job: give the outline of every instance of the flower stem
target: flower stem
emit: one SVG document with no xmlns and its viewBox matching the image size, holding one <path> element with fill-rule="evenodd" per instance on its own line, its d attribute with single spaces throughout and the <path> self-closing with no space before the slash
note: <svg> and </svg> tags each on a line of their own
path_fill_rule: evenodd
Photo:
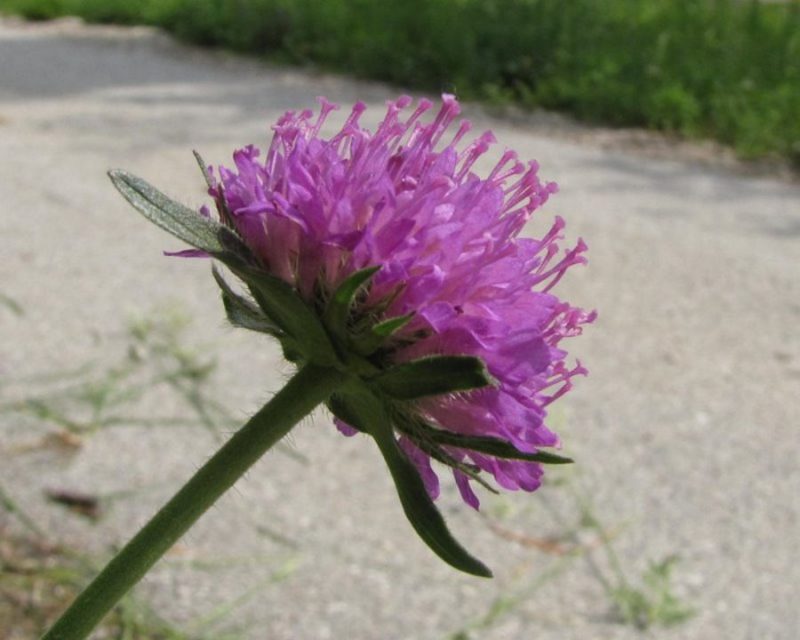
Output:
<svg viewBox="0 0 800 640">
<path fill-rule="evenodd" d="M 41 640 L 83 640 L 126 592 L 134 586 L 147 572 L 226 490 L 230 488 L 267 450 L 289 432 L 292 427 L 332 394 L 345 380 L 346 376 L 336 369 L 307 364 L 223 446 L 135 536 L 110 562 L 76 599 L 69 608 Z"/>
</svg>

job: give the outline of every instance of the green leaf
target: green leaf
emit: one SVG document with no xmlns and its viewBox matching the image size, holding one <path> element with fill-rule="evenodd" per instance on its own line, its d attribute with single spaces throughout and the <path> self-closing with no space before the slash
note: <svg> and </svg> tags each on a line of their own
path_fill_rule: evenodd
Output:
<svg viewBox="0 0 800 640">
<path fill-rule="evenodd" d="M 351 345 L 354 350 L 361 355 L 367 356 L 372 354 L 386 342 L 387 338 L 407 324 L 416 314 L 412 313 L 402 316 L 393 317 L 378 323 L 369 328 L 369 330 L 356 335 L 351 338 Z"/>
<path fill-rule="evenodd" d="M 431 441 L 421 440 L 414 440 L 415 445 L 430 456 L 430 457 L 447 466 L 457 469 L 482 486 L 493 494 L 499 494 L 499 491 L 484 479 L 480 475 L 481 469 L 476 466 L 456 459 L 446 451 L 435 443 Z"/>
<path fill-rule="evenodd" d="M 374 275 L 380 269 L 380 265 L 356 271 L 341 283 L 333 294 L 324 312 L 324 321 L 335 337 L 345 342 L 347 336 L 347 324 L 354 299 L 357 293 Z"/>
<path fill-rule="evenodd" d="M 547 452 L 539 451 L 535 453 L 528 453 L 517 450 L 513 445 L 506 441 L 488 436 L 474 436 L 458 434 L 440 429 L 417 422 L 414 426 L 414 431 L 420 431 L 424 438 L 428 438 L 439 445 L 456 447 L 487 454 L 500 458 L 525 460 L 545 464 L 568 464 L 574 462 L 570 458 Z"/>
<path fill-rule="evenodd" d="M 210 190 L 215 187 L 212 177 L 209 173 L 208 166 L 198 151 L 193 150 L 193 154 L 198 165 L 202 173 L 207 186 Z"/>
<path fill-rule="evenodd" d="M 235 233 L 226 227 L 173 200 L 142 179 L 121 170 L 111 170 L 108 174 L 113 184 L 128 202 L 147 219 L 192 246 L 204 251 L 228 264 L 244 264 L 251 261 L 249 250 Z"/>
<path fill-rule="evenodd" d="M 241 271 L 233 269 L 248 285 L 257 303 L 268 317 L 272 321 L 284 332 L 290 336 L 301 350 L 306 359 L 322 365 L 332 365 L 339 361 L 329 337 L 315 312 L 300 297 L 291 285 L 276 277 L 251 269 Z"/>
<path fill-rule="evenodd" d="M 414 311 L 410 313 L 402 316 L 392 317 L 376 324 L 372 328 L 372 333 L 383 339 L 387 338 L 406 325 L 415 315 Z"/>
<path fill-rule="evenodd" d="M 381 390 L 396 399 L 411 400 L 422 397 L 475 389 L 491 385 L 493 380 L 481 359 L 470 356 L 433 356 L 395 365 L 372 380 Z"/>
<path fill-rule="evenodd" d="M 279 339 L 283 339 L 285 335 L 276 324 L 271 321 L 262 311 L 259 307 L 246 298 L 235 292 L 224 279 L 218 269 L 214 266 L 212 272 L 214 278 L 221 290 L 224 308 L 229 321 L 235 326 L 268 334 Z"/>
<path fill-rule="evenodd" d="M 443 560 L 455 568 L 470 574 L 482 577 L 492 577 L 492 573 L 482 562 L 470 555 L 450 533 L 442 516 L 430 498 L 416 469 L 396 442 L 390 418 L 382 401 L 367 389 L 360 389 L 357 394 L 348 394 L 347 405 L 354 415 L 347 421 L 355 427 L 368 432 L 373 436 L 391 473 L 404 511 L 410 523 L 426 544 Z"/>
</svg>

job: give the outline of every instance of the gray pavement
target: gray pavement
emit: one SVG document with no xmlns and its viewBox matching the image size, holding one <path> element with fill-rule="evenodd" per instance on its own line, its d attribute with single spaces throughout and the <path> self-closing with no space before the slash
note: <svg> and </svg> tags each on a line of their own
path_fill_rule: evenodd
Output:
<svg viewBox="0 0 800 640">
<path fill-rule="evenodd" d="M 321 413 L 295 430 L 291 446 L 308 460 L 272 451 L 213 509 L 136 591 L 170 621 L 219 637 L 228 624 L 250 639 L 450 639 L 474 622 L 474 639 L 605 639 L 652 638 L 790 640 L 800 637 L 799 469 L 800 369 L 800 186 L 682 160 L 653 159 L 570 139 L 535 119 L 516 125 L 466 105 L 477 129 L 493 128 L 500 142 L 541 163 L 545 177 L 558 181 L 562 190 L 530 224 L 539 233 L 557 213 L 567 218 L 569 237 L 584 236 L 590 247 L 590 267 L 571 272 L 559 290 L 565 298 L 600 311 L 599 321 L 568 346 L 592 371 L 554 413 L 555 423 L 576 466 L 550 474 L 553 481 L 535 495 L 483 496 L 485 518 L 461 504 L 453 484 L 446 484 L 440 504 L 458 538 L 497 572 L 492 582 L 460 575 L 438 561 L 414 535 L 402 514 L 376 449 L 365 439 L 343 439 Z M 285 109 L 312 106 L 319 94 L 346 105 L 363 98 L 374 121 L 396 89 L 186 48 L 146 29 L 88 28 L 71 22 L 31 26 L 4 20 L 0 25 L 0 292 L 20 304 L 24 316 L 0 305 L 0 392 L 22 397 L 30 378 L 86 362 L 109 362 L 124 345 L 123 329 L 129 317 L 177 307 L 192 318 L 186 344 L 203 346 L 217 359 L 213 394 L 243 418 L 279 387 L 288 373 L 275 348 L 256 335 L 227 329 L 207 263 L 164 258 L 161 252 L 179 245 L 131 211 L 104 177 L 108 167 L 126 167 L 193 207 L 205 199 L 191 150 L 197 148 L 213 163 L 227 162 L 233 148 L 251 142 L 266 144 L 269 126 Z M 20 446 L 49 427 L 28 417 L 0 413 L 0 482 L 53 538 L 97 554 L 123 541 L 215 450 L 215 440 L 201 427 L 122 424 L 96 432 L 71 453 Z M 681 625 L 642 631 L 615 618 L 608 588 L 620 584 L 607 555 L 610 544 L 631 586 L 639 587 L 649 562 L 677 555 L 670 589 L 696 613 Z M 54 487 L 102 495 L 118 495 L 96 525 L 45 501 L 43 490 Z M 237 609 L 220 623 L 199 623 L 207 613 L 242 596 Z M 607 545 L 580 515 L 588 504 L 608 535 Z M 153 413 L 183 410 L 167 393 Z M 576 542 L 583 553 L 558 555 Z"/>
</svg>

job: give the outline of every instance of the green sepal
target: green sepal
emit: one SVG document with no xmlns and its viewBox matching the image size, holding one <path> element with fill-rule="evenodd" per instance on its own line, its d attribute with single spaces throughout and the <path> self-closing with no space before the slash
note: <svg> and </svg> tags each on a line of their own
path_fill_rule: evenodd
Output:
<svg viewBox="0 0 800 640">
<path fill-rule="evenodd" d="M 401 316 L 392 317 L 376 324 L 371 329 L 373 334 L 382 339 L 388 338 L 400 329 L 407 325 L 416 314 L 412 311 L 411 313 Z"/>
<path fill-rule="evenodd" d="M 374 266 L 357 271 L 344 280 L 336 289 L 328 303 L 324 313 L 324 322 L 333 335 L 342 342 L 346 342 L 348 333 L 348 322 L 356 295 L 361 288 L 366 285 L 369 281 L 380 268 L 380 266 Z"/>
<path fill-rule="evenodd" d="M 402 507 L 410 523 L 421 538 L 440 558 L 458 570 L 481 577 L 492 577 L 492 572 L 479 560 L 470 555 L 451 534 L 444 519 L 432 501 L 416 468 L 399 446 L 395 438 L 390 416 L 382 400 L 360 383 L 351 383 L 348 390 L 339 396 L 340 408 L 344 407 L 347 422 L 357 429 L 369 433 L 375 440 L 394 481 Z"/>
<path fill-rule="evenodd" d="M 483 478 L 480 475 L 481 469 L 475 465 L 463 462 L 456 459 L 441 447 L 432 441 L 414 440 L 415 445 L 432 458 L 445 465 L 460 471 L 495 495 L 499 495 L 499 491 Z"/>
<path fill-rule="evenodd" d="M 570 458 L 547 452 L 526 453 L 518 450 L 509 442 L 488 436 L 476 436 L 464 435 L 436 428 L 417 421 L 408 433 L 419 436 L 413 440 L 419 439 L 428 440 L 442 446 L 451 446 L 493 456 L 498 458 L 522 460 L 544 464 L 569 464 L 574 462 Z"/>
<path fill-rule="evenodd" d="M 251 301 L 235 292 L 224 279 L 216 266 L 212 266 L 212 274 L 222 293 L 223 304 L 229 321 L 234 326 L 267 334 L 282 340 L 285 336 L 283 331 L 263 313 L 259 307 Z"/>
<path fill-rule="evenodd" d="M 297 293 L 292 286 L 280 279 L 266 273 L 251 269 L 241 271 L 232 269 L 247 284 L 254 298 L 268 318 L 278 326 L 281 331 L 288 335 L 300 349 L 305 360 L 322 365 L 333 365 L 338 363 L 338 358 L 328 335 L 316 314 Z"/>
<path fill-rule="evenodd" d="M 470 390 L 492 385 L 493 380 L 481 359 L 472 356 L 447 355 L 426 357 L 393 366 L 371 380 L 386 394 L 396 399 L 411 400 L 423 397 Z"/>
<path fill-rule="evenodd" d="M 433 438 L 428 434 L 434 428 L 413 412 L 408 412 L 399 407 L 393 414 L 395 427 L 404 434 L 420 449 L 432 458 L 445 465 L 460 471 L 492 493 L 499 494 L 498 490 L 494 487 L 481 476 L 481 468 L 476 465 L 457 459 Z M 391 409 L 393 405 L 388 405 Z"/>
<path fill-rule="evenodd" d="M 351 338 L 352 348 L 361 355 L 367 356 L 372 354 L 386 342 L 389 337 L 406 325 L 415 315 L 413 312 L 405 315 L 393 317 L 377 323 L 370 327 L 369 330 L 356 335 Z"/>
<path fill-rule="evenodd" d="M 188 244 L 205 252 L 231 266 L 243 266 L 253 261 L 250 251 L 234 231 L 173 200 L 142 179 L 121 170 L 110 170 L 108 174 L 113 184 L 125 199 L 147 219 Z"/>
</svg>

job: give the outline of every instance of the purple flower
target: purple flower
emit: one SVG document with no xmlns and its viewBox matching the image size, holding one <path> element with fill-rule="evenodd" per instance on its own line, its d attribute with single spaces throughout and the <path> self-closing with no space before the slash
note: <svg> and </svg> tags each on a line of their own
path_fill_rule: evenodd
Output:
<svg viewBox="0 0 800 640">
<path fill-rule="evenodd" d="M 310 111 L 288 112 L 275 124 L 272 142 L 264 157 L 253 145 L 234 152 L 235 169 L 220 168 L 210 190 L 223 223 L 235 229 L 266 271 L 291 285 L 315 308 L 349 276 L 366 267 L 379 266 L 360 307 L 390 317 L 414 314 L 380 356 L 390 365 L 430 355 L 464 354 L 481 358 L 496 381 L 493 387 L 415 401 L 412 420 L 399 430 L 399 445 L 418 470 L 432 498 L 439 494 L 439 480 L 431 465 L 431 455 L 451 466 L 463 500 L 477 509 L 479 502 L 469 483 L 485 470 L 505 489 L 533 491 L 541 484 L 542 468 L 537 462 L 497 457 L 487 453 L 448 445 L 433 450 L 413 427 L 414 420 L 444 432 L 501 439 L 525 454 L 560 445 L 558 437 L 546 425 L 547 405 L 571 389 L 573 377 L 587 373 L 580 363 L 570 366 L 560 340 L 580 334 L 583 324 L 593 321 L 596 315 L 568 305 L 549 292 L 571 265 L 586 263 L 584 242 L 562 252 L 559 247 L 565 222 L 559 217 L 540 239 L 518 237 L 528 219 L 556 190 L 556 184 L 539 180 L 537 163 L 522 164 L 513 151 L 506 151 L 485 180 L 472 173 L 473 165 L 495 140 L 489 131 L 467 143 L 462 141 L 471 126 L 465 119 L 455 124 L 460 109 L 455 97 L 445 94 L 436 117 L 423 118 L 433 103 L 422 99 L 412 110 L 409 96 L 388 103 L 387 115 L 373 134 L 358 123 L 366 105 L 357 102 L 340 131 L 328 139 L 320 136 L 322 124 L 335 106 L 323 98 L 317 118 Z M 356 431 L 338 418 L 337 427 L 348 435 Z"/>
</svg>

